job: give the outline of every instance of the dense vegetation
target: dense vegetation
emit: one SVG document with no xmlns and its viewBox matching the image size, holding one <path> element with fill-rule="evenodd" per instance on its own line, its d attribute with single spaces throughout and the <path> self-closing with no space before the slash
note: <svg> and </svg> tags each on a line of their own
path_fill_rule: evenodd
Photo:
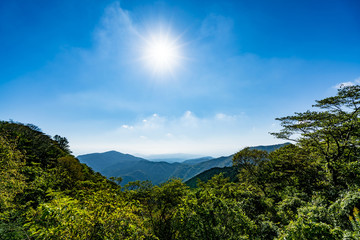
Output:
<svg viewBox="0 0 360 240">
<path fill-rule="evenodd" d="M 71 155 L 66 138 L 56 136 L 52 138 L 44 134 L 35 126 L 9 122 L 0 122 L 0 235 L 2 239 L 285 239 L 360 239 L 360 219 L 359 215 L 360 199 L 360 150 L 359 146 L 360 124 L 359 114 L 360 104 L 360 86 L 341 87 L 336 96 L 317 101 L 314 106 L 318 111 L 309 111 L 278 119 L 283 127 L 282 131 L 273 134 L 279 138 L 293 140 L 295 144 L 288 145 L 270 153 L 261 150 L 246 148 L 234 155 L 233 162 L 239 173 L 237 182 L 230 182 L 219 174 L 206 183 L 199 183 L 197 188 L 191 189 L 178 179 L 171 180 L 159 186 L 154 186 L 149 182 L 132 182 L 121 188 L 117 183 L 122 180 L 114 178 L 109 180 L 94 172 Z"/>
<path fill-rule="evenodd" d="M 221 174 L 225 178 L 229 178 L 227 179 L 231 182 L 238 182 L 238 168 L 237 168 L 233 166 L 227 166 L 223 167 L 213 167 L 207 170 L 205 170 L 193 177 L 187 180 L 185 178 L 185 182 L 190 188 L 194 188 L 197 187 L 198 181 L 206 182 L 216 175 Z M 269 152 L 275 151 L 277 149 L 285 146 L 291 143 L 286 142 L 288 143 L 265 146 L 260 146 L 250 147 L 247 149 L 251 150 L 255 150 L 253 149 Z M 228 158 L 233 159 L 233 155 L 232 155 L 228 157 L 221 157 L 217 159 L 213 159 L 208 161 L 208 162 L 215 161 L 220 162 L 221 165 L 223 165 L 223 162 L 226 162 Z"/>
</svg>

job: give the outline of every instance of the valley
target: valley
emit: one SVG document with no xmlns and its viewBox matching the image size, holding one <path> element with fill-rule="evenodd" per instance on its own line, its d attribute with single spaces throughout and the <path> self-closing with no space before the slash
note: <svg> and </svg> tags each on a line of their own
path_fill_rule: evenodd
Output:
<svg viewBox="0 0 360 240">
<path fill-rule="evenodd" d="M 152 161 L 148 159 L 138 157 L 128 154 L 121 153 L 116 151 L 109 151 L 102 153 L 94 153 L 76 156 L 80 162 L 84 163 L 96 171 L 109 178 L 112 177 L 121 177 L 122 179 L 121 185 L 124 185 L 130 182 L 138 180 L 143 181 L 149 180 L 156 185 L 160 184 L 172 178 L 179 178 L 186 181 L 203 172 L 213 168 L 223 168 L 232 166 L 232 159 L 233 155 L 220 157 L 218 158 L 205 157 L 193 159 L 184 159 L 180 162 Z M 254 149 L 269 151 L 273 151 L 289 143 L 275 145 L 250 147 Z"/>
</svg>

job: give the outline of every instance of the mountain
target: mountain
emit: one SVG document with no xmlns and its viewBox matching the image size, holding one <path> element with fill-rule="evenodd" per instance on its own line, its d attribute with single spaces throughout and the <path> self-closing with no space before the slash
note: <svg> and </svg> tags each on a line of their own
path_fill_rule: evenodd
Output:
<svg viewBox="0 0 360 240">
<path fill-rule="evenodd" d="M 136 162 L 140 161 L 144 161 L 145 159 L 137 157 L 134 156 L 129 154 L 125 154 L 115 151 L 107 151 L 109 152 L 99 153 L 94 153 L 82 155 L 80 155 L 77 157 L 80 161 L 81 162 L 86 164 L 91 167 L 94 171 L 101 172 L 105 169 L 109 167 L 120 163 L 125 166 L 127 165 L 131 165 Z"/>
<path fill-rule="evenodd" d="M 213 159 L 213 157 L 207 156 L 208 157 L 204 157 L 192 159 L 186 160 L 181 163 L 186 164 L 192 165 L 206 161 Z"/>
<path fill-rule="evenodd" d="M 270 152 L 274 151 L 279 148 L 290 144 L 292 143 L 286 142 L 286 143 L 273 145 L 269 145 L 265 146 L 261 145 L 260 146 L 250 147 L 250 149 L 264 150 L 265 151 Z"/>
<path fill-rule="evenodd" d="M 126 154 L 114 151 L 111 151 L 103 153 L 96 153 L 81 155 L 77 157 L 81 162 L 86 164 L 91 167 L 94 171 L 97 171 L 107 177 L 123 177 L 122 185 L 123 185 L 131 181 L 140 180 L 140 181 L 149 180 L 154 184 L 162 183 L 171 178 L 181 178 L 186 180 L 204 171 L 214 167 L 218 167 L 231 166 L 231 156 L 227 157 L 222 157 L 214 159 L 208 157 L 196 159 L 186 160 L 187 163 L 180 163 L 156 162 Z"/>
<path fill-rule="evenodd" d="M 229 179 L 231 182 L 235 182 L 237 181 L 237 177 L 238 171 L 236 168 L 232 167 L 224 167 L 222 168 L 218 167 L 214 167 L 201 173 L 186 181 L 185 184 L 192 188 L 194 188 L 196 187 L 199 180 L 203 182 L 207 182 L 209 180 L 214 176 L 219 174 L 222 173 L 224 177 L 229 178 Z"/>
<path fill-rule="evenodd" d="M 237 181 L 236 177 L 237 173 L 236 169 L 232 167 L 232 159 L 233 155 L 232 155 L 228 157 L 223 157 L 216 159 L 214 159 L 219 166 L 210 168 L 187 180 L 185 183 L 192 188 L 196 187 L 197 185 L 198 180 L 200 180 L 204 182 L 206 182 L 212 178 L 212 177 L 221 173 L 225 176 L 223 177 L 227 177 L 232 181 Z M 250 147 L 250 149 L 264 150 L 265 151 L 271 152 L 276 150 L 277 149 L 287 145 L 292 144 L 287 142 L 288 143 L 272 145 L 264 146 L 258 146 Z M 221 166 L 221 165 L 226 165 L 222 167 Z M 216 165 L 215 163 L 212 164 Z"/>
<path fill-rule="evenodd" d="M 178 168 L 182 165 L 178 163 L 156 162 L 145 160 L 136 162 L 127 162 L 127 164 L 119 163 L 115 164 L 104 169 L 101 173 L 108 177 L 114 176 L 118 177 L 119 176 L 123 178 L 123 185 L 131 181 L 139 180 L 141 181 L 150 180 L 152 183 L 157 184 L 164 182 L 172 177 L 182 177 L 172 174 Z"/>
<path fill-rule="evenodd" d="M 175 162 L 176 163 L 163 162 L 156 162 L 126 154 L 114 151 L 111 151 L 103 153 L 97 153 L 82 155 L 77 157 L 81 162 L 86 164 L 94 170 L 99 172 L 107 177 L 123 177 L 122 185 L 123 185 L 131 181 L 140 180 L 142 181 L 149 180 L 154 184 L 159 184 L 166 181 L 171 178 L 180 178 L 185 181 L 190 179 L 204 171 L 217 167 L 220 168 L 232 166 L 232 155 L 212 159 L 211 157 L 200 158 L 188 160 L 181 163 Z M 283 145 L 262 146 L 258 146 L 261 148 L 271 149 L 283 146 Z"/>
<path fill-rule="evenodd" d="M 183 162 L 189 160 L 202 158 L 206 158 L 204 156 L 191 154 L 176 153 L 172 154 L 160 154 L 146 155 L 140 156 L 148 160 L 157 162 L 161 162 L 163 161 L 171 163 L 178 162 Z M 208 161 L 211 157 L 208 159 L 207 159 Z"/>
</svg>

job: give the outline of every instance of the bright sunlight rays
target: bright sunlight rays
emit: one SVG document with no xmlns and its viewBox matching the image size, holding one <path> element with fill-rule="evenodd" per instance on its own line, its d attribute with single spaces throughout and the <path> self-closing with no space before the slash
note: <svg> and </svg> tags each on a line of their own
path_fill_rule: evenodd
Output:
<svg viewBox="0 0 360 240">
<path fill-rule="evenodd" d="M 147 67 L 155 74 L 164 74 L 169 73 L 173 75 L 175 70 L 179 65 L 182 58 L 180 51 L 180 45 L 177 38 L 173 38 L 168 34 L 157 33 L 159 34 L 154 34 L 148 37 L 145 41 L 143 60 L 144 60 Z"/>
</svg>

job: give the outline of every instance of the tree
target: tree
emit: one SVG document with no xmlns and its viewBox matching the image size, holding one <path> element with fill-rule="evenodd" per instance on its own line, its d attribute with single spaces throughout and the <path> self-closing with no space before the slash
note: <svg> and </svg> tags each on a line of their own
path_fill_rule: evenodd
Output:
<svg viewBox="0 0 360 240">
<path fill-rule="evenodd" d="M 235 167 L 244 168 L 250 171 L 253 167 L 260 164 L 260 163 L 268 158 L 268 152 L 261 150 L 253 149 L 249 149 L 251 148 L 247 147 L 242 150 L 234 155 L 232 161 L 233 159 L 233 164 Z"/>
<path fill-rule="evenodd" d="M 260 232 L 257 228 L 254 221 L 247 214 L 253 207 L 256 200 L 238 188 L 235 183 L 229 183 L 227 179 L 220 174 L 215 176 L 206 183 L 200 182 L 199 188 L 188 194 L 183 204 L 179 207 L 176 215 L 177 221 L 177 227 L 179 231 L 178 239 L 206 239 L 210 240 L 225 239 L 256 239 L 255 235 Z M 257 216 L 257 214 L 252 214 L 252 216 Z"/>
<path fill-rule="evenodd" d="M 130 184 L 125 185 L 126 193 L 129 201 L 133 200 L 140 203 L 142 208 L 141 215 L 143 217 L 145 225 L 149 228 L 156 237 L 161 240 L 177 239 L 178 230 L 176 227 L 175 217 L 178 210 L 184 203 L 185 196 L 187 196 L 189 187 L 187 186 L 178 179 L 172 179 L 158 186 L 153 186 L 150 181 L 146 181 L 142 182 L 138 181 L 129 183 Z"/>
<path fill-rule="evenodd" d="M 349 217 L 352 227 L 352 232 L 351 230 L 346 231 L 344 235 L 344 239 L 360 239 L 360 222 L 359 209 L 355 207 L 353 211 L 353 216 L 351 216 Z"/>
<path fill-rule="evenodd" d="M 269 154 L 269 160 L 263 164 L 259 170 L 258 177 L 258 182 L 267 188 L 267 193 L 268 193 L 274 196 L 286 188 L 290 186 L 295 188 L 310 195 L 313 191 L 317 191 L 325 188 L 324 182 L 326 179 L 321 164 L 314 160 L 311 152 L 307 149 L 301 148 L 295 145 L 290 144 L 274 151 Z"/>
<path fill-rule="evenodd" d="M 283 128 L 280 132 L 271 134 L 276 137 L 297 142 L 300 146 L 305 147 L 316 153 L 324 163 L 329 174 L 329 179 L 334 186 L 340 186 L 344 187 L 350 180 L 357 179 L 356 173 L 350 174 L 345 180 L 343 174 L 346 165 L 357 160 L 359 156 L 360 124 L 359 118 L 360 104 L 360 86 L 346 86 L 339 89 L 337 95 L 333 97 L 329 97 L 322 100 L 318 100 L 313 107 L 320 109 L 316 111 L 307 111 L 303 113 L 297 113 L 293 116 L 278 118 Z"/>
<path fill-rule="evenodd" d="M 327 209 L 325 207 L 309 204 L 309 206 L 305 206 L 298 209 L 298 213 L 296 219 L 288 224 L 283 230 L 278 239 L 285 240 L 296 240 L 300 239 L 307 240 L 319 240 L 323 239 L 332 240 L 344 239 L 343 236 L 343 231 L 339 228 L 334 226 L 329 222 Z"/>
<path fill-rule="evenodd" d="M 56 135 L 53 137 L 54 139 L 58 144 L 61 149 L 68 153 L 71 153 L 69 144 L 68 140 L 64 137 L 58 136 L 60 135 Z"/>
<path fill-rule="evenodd" d="M 265 192 L 264 186 L 258 180 L 257 175 L 259 172 L 259 168 L 264 162 L 268 160 L 269 155 L 267 151 L 254 149 L 250 149 L 248 146 L 234 155 L 232 160 L 233 162 L 233 166 L 238 169 L 239 173 L 238 177 L 240 182 L 246 183 L 248 185 L 252 185 L 260 189 Z"/>
<path fill-rule="evenodd" d="M 26 163 L 29 167 L 34 163 L 40 163 L 42 167 L 47 168 L 51 168 L 55 166 L 58 158 L 63 157 L 69 154 L 68 152 L 61 148 L 57 142 L 53 140 L 47 135 L 41 132 L 39 128 L 33 125 L 26 125 L 19 123 L 0 121 L 0 135 L 6 138 L 9 143 L 16 145 L 16 149 L 20 151 L 25 157 Z"/>
<path fill-rule="evenodd" d="M 177 230 L 175 227 L 174 218 L 177 210 L 183 203 L 188 190 L 188 187 L 178 179 L 173 179 L 153 188 L 150 196 L 152 201 L 153 206 L 152 211 L 149 215 L 150 217 L 151 227 L 158 238 L 166 240 L 175 239 L 175 237 Z"/>
<path fill-rule="evenodd" d="M 25 187 L 25 176 L 21 172 L 21 170 L 25 164 L 23 155 L 17 150 L 15 145 L 9 143 L 5 138 L 0 135 L 0 239 L 23 239 L 27 236 L 23 229 L 21 220 L 18 212 L 20 207 L 16 204 L 16 199 L 23 191 Z"/>
<path fill-rule="evenodd" d="M 49 191 L 48 195 L 52 200 L 46 203 L 40 204 L 36 210 L 28 214 L 28 222 L 26 226 L 34 239 L 94 239 L 127 239 L 131 240 L 144 239 L 157 239 L 151 235 L 146 227 L 144 227 L 142 219 L 136 214 L 140 210 L 133 202 L 125 201 L 122 196 L 110 189 L 96 191 L 86 196 L 82 201 L 65 196 L 62 192 L 55 192 Z"/>
<path fill-rule="evenodd" d="M 21 169 L 25 164 L 23 155 L 18 151 L 1 136 L 0 137 L 0 198 L 0 213 L 9 208 L 13 205 L 13 201 L 16 195 L 21 192 L 24 188 L 25 178 L 21 173 Z"/>
</svg>

